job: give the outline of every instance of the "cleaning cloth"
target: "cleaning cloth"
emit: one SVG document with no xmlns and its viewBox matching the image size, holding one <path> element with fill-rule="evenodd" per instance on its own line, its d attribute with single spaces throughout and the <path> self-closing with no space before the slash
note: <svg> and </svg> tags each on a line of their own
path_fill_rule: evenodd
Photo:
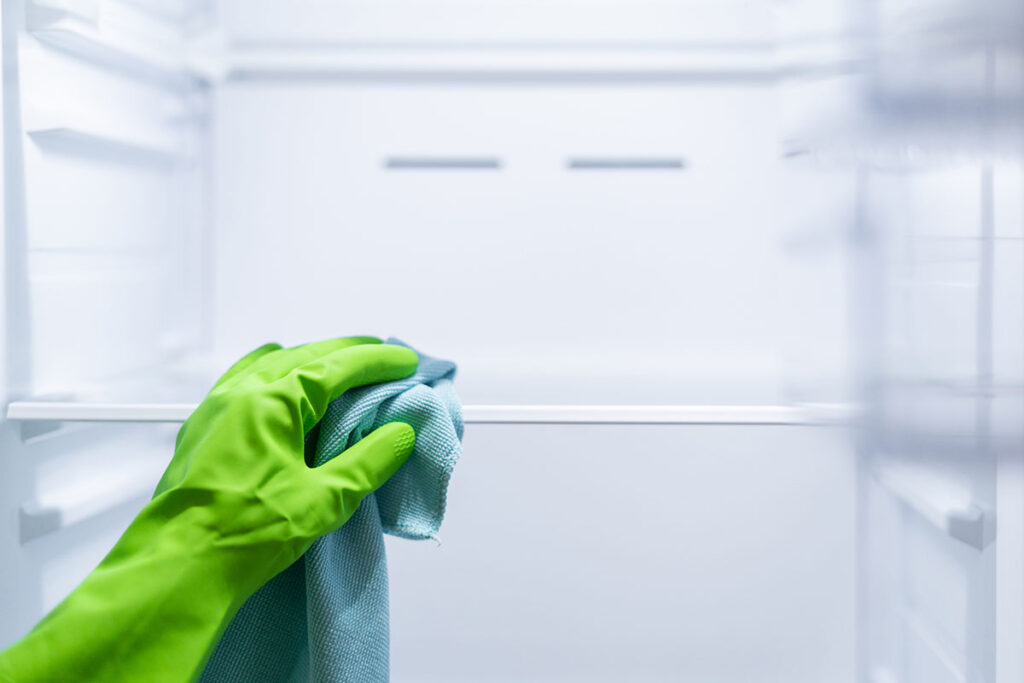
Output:
<svg viewBox="0 0 1024 683">
<path fill-rule="evenodd" d="M 414 539 L 436 538 L 443 518 L 449 479 L 460 453 L 463 428 L 460 404 L 452 386 L 457 365 L 419 353 L 418 371 L 409 378 L 350 390 L 331 404 L 319 426 L 307 435 L 307 460 L 318 466 L 336 456 L 381 425 L 398 420 L 412 425 L 417 437 L 412 455 L 397 473 L 375 493 L 365 497 L 355 514 L 338 530 L 317 540 L 298 561 L 269 581 L 246 602 L 232 620 L 208 661 L 200 680 L 206 683 L 304 681 L 351 683 L 375 683 L 389 679 L 388 583 L 383 533 Z M 403 344 L 395 339 L 387 339 L 388 344 Z"/>
</svg>

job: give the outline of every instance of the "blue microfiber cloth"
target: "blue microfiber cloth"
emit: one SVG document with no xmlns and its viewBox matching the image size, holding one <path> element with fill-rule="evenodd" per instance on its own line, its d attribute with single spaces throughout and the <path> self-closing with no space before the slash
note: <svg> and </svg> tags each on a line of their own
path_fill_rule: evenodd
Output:
<svg viewBox="0 0 1024 683">
<path fill-rule="evenodd" d="M 379 491 L 365 498 L 353 516 L 340 529 L 316 541 L 304 556 L 253 594 L 234 617 L 211 656 L 200 680 L 206 682 L 237 681 L 247 683 L 290 681 L 373 683 L 389 679 L 388 583 L 383 533 L 414 539 L 436 538 L 444 515 L 448 482 L 461 450 L 463 427 L 460 404 L 453 387 L 456 364 L 420 354 L 417 372 L 409 378 L 348 391 L 330 405 L 318 427 L 307 436 L 307 447 L 318 466 L 328 461 L 378 427 L 393 420 L 409 423 L 417 433 L 413 453 L 403 466 Z M 395 338 L 386 343 L 403 344 Z"/>
</svg>

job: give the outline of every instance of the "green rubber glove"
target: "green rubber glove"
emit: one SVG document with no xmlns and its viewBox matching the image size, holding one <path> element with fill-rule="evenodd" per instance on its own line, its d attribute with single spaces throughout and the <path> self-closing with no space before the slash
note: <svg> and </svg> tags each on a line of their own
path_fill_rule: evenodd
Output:
<svg viewBox="0 0 1024 683">
<path fill-rule="evenodd" d="M 230 368 L 180 429 L 173 458 L 153 497 L 94 571 L 24 638 L 0 654 L 0 681 L 195 681 L 232 616 L 252 593 L 303 554 L 315 539 L 340 527 L 353 514 L 361 500 L 384 483 L 410 455 L 415 437 L 412 428 L 402 422 L 385 425 L 327 464 L 311 469 L 304 460 L 304 434 L 320 420 L 330 402 L 351 387 L 403 378 L 413 373 L 419 360 L 409 348 L 381 344 L 378 339 L 362 337 L 331 340 L 288 349 L 271 344 L 255 350 Z"/>
</svg>

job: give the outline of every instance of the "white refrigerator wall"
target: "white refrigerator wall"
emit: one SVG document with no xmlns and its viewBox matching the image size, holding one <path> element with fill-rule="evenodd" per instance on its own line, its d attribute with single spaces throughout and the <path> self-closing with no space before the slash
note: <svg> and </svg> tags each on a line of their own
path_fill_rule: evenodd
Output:
<svg viewBox="0 0 1024 683">
<path fill-rule="evenodd" d="M 776 91 L 766 83 L 664 85 L 372 83 L 230 81 L 215 95 L 215 160 L 218 216 L 213 241 L 214 348 L 237 355 L 264 338 L 291 341 L 332 335 L 343 326 L 414 338 L 424 349 L 443 348 L 462 362 L 462 391 L 472 403 L 780 403 L 800 365 L 792 340 L 814 336 L 821 356 L 834 362 L 843 316 L 832 304 L 841 294 L 842 270 L 821 279 L 816 309 L 814 296 L 794 296 L 800 266 L 787 246 L 784 170 L 777 142 Z M 573 167 L 585 163 L 681 163 L 685 168 L 600 170 Z M 454 163 L 477 163 L 477 168 L 449 168 Z M 260 316 L 247 302 L 259 301 Z"/>
<path fill-rule="evenodd" d="M 672 3 L 602 4 L 606 19 L 567 29 L 590 11 L 579 3 L 546 3 L 542 22 L 533 7 L 452 3 L 437 10 L 465 22 L 416 22 L 404 3 L 385 24 L 370 4 L 309 3 L 302 34 L 271 2 L 265 15 L 245 3 L 226 3 L 226 29 L 239 54 L 239 74 L 214 93 L 213 345 L 228 358 L 270 338 L 289 343 L 355 329 L 396 335 L 460 360 L 460 392 L 467 403 L 700 403 L 775 404 L 807 397 L 803 376 L 831 379 L 815 396 L 835 401 L 845 339 L 842 256 L 835 243 L 810 248 L 790 217 L 788 176 L 778 140 L 778 90 L 769 71 L 749 66 L 766 57 L 764 27 L 734 5 L 705 11 L 731 32 L 718 34 L 664 21 L 682 10 Z M 851 681 L 854 668 L 854 465 L 845 432 L 830 427 L 468 426 L 464 460 L 455 476 L 443 545 L 390 543 L 395 680 L 593 680 Z M 602 72 L 601 64 L 645 56 L 650 41 L 711 41 L 684 54 L 701 65 L 665 78 L 653 66 L 621 77 Z M 842 213 L 850 204 L 850 179 L 836 173 L 817 200 Z M 589 71 L 574 72 L 573 50 L 595 52 Z M 629 28 L 605 36 L 610 16 Z M 583 169 L 588 161 L 633 168 Z M 821 288 L 799 287 L 815 275 Z"/>
</svg>

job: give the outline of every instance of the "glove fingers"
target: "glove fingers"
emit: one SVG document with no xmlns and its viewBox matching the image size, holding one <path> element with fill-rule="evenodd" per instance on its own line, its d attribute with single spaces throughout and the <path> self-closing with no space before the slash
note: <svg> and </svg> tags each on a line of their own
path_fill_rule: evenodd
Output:
<svg viewBox="0 0 1024 683">
<path fill-rule="evenodd" d="M 406 461 L 412 452 L 415 441 L 415 433 L 412 427 L 402 422 L 391 422 L 379 428 L 345 451 L 323 465 L 312 470 L 319 480 L 321 493 L 319 502 L 323 506 L 321 519 L 335 521 L 336 525 L 322 532 L 327 533 L 341 526 L 354 512 L 364 497 L 384 484 Z"/>
<path fill-rule="evenodd" d="M 267 343 L 251 351 L 233 364 L 215 383 L 214 388 L 219 388 L 233 378 L 240 376 L 247 369 L 251 367 L 255 363 L 268 354 L 282 349 L 281 345 L 276 343 Z"/>
<path fill-rule="evenodd" d="M 297 399 L 305 433 L 323 417 L 329 403 L 349 389 L 357 386 L 405 378 L 414 373 L 418 363 L 418 355 L 407 347 L 385 344 L 369 344 L 348 347 L 328 354 L 295 369 L 279 380 L 283 394 Z"/>
<path fill-rule="evenodd" d="M 329 339 L 288 348 L 281 353 L 265 359 L 253 371 L 267 381 L 274 381 L 284 376 L 294 369 L 299 367 L 333 352 L 354 346 L 363 345 L 380 345 L 381 339 L 370 336 L 354 336 Z"/>
</svg>

